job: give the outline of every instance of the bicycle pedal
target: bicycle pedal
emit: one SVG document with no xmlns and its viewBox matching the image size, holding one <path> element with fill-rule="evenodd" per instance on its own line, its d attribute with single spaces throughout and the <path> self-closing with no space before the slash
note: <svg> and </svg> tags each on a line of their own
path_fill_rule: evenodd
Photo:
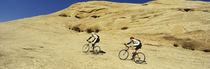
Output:
<svg viewBox="0 0 210 69">
<path fill-rule="evenodd" d="M 134 58 L 129 59 L 132 60 L 134 60 Z"/>
</svg>

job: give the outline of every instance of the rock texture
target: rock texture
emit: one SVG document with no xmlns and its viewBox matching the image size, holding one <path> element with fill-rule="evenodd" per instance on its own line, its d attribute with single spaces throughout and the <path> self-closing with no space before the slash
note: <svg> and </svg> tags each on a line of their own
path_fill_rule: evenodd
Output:
<svg viewBox="0 0 210 69">
<path fill-rule="evenodd" d="M 96 31 L 94 32 L 106 31 L 121 32 L 125 34 L 132 34 L 132 36 L 137 36 L 135 37 L 141 36 L 140 38 L 154 39 L 159 40 L 166 40 L 166 42 L 170 41 L 168 42 L 176 43 L 184 48 L 195 50 L 195 49 L 200 50 L 210 49 L 209 46 L 210 40 L 210 23 L 209 25 L 210 20 L 210 16 L 209 12 L 210 8 L 210 3 L 206 2 L 195 1 L 173 0 L 161 0 L 157 1 L 153 1 L 143 4 L 132 4 L 124 3 L 102 2 L 104 1 L 96 2 L 95 1 L 89 2 L 84 2 L 71 5 L 70 7 L 63 10 L 55 13 L 51 15 L 57 16 L 55 15 L 62 17 L 70 19 L 68 20 L 70 21 L 66 23 L 67 28 L 80 32 L 87 32 Z M 150 37 L 152 38 L 147 38 L 148 37 L 146 36 Z M 61 16 L 64 15 L 66 16 Z"/>
</svg>

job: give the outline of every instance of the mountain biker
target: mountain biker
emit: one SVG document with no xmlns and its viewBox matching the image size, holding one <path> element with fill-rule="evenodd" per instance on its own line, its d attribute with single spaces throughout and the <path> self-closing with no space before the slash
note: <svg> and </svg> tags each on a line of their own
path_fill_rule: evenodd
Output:
<svg viewBox="0 0 210 69">
<path fill-rule="evenodd" d="M 137 39 L 133 38 L 135 37 L 130 37 L 130 39 L 131 41 L 126 44 L 128 45 L 132 43 L 133 43 L 133 47 L 136 47 L 132 54 L 133 54 L 131 60 L 133 60 L 135 56 L 138 49 L 141 49 L 142 45 L 141 41 Z"/>
<path fill-rule="evenodd" d="M 92 35 L 85 41 L 89 41 L 93 36 L 94 38 L 92 41 L 92 47 L 94 51 L 94 47 L 96 43 L 99 43 L 100 39 L 98 35 L 93 32 L 91 32 Z"/>
</svg>

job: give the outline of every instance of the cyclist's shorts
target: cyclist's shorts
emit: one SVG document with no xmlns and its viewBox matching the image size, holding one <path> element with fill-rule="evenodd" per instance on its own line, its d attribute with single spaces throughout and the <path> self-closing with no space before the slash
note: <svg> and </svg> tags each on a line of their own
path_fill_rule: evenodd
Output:
<svg viewBox="0 0 210 69">
<path fill-rule="evenodd" d="M 97 38 L 95 43 L 99 43 L 100 41 L 99 37 L 98 40 Z"/>
<path fill-rule="evenodd" d="M 134 49 L 136 50 L 141 49 L 142 45 L 141 44 L 139 45 Z"/>
</svg>

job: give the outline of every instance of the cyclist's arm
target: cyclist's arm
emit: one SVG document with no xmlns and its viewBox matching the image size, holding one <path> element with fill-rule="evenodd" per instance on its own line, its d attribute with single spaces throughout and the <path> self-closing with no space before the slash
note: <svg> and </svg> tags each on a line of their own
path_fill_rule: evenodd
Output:
<svg viewBox="0 0 210 69">
<path fill-rule="evenodd" d="M 128 45 L 132 43 L 133 42 L 131 41 L 126 44 Z"/>
<path fill-rule="evenodd" d="M 88 38 L 87 41 L 91 39 L 92 37 L 92 36 Z"/>
</svg>

